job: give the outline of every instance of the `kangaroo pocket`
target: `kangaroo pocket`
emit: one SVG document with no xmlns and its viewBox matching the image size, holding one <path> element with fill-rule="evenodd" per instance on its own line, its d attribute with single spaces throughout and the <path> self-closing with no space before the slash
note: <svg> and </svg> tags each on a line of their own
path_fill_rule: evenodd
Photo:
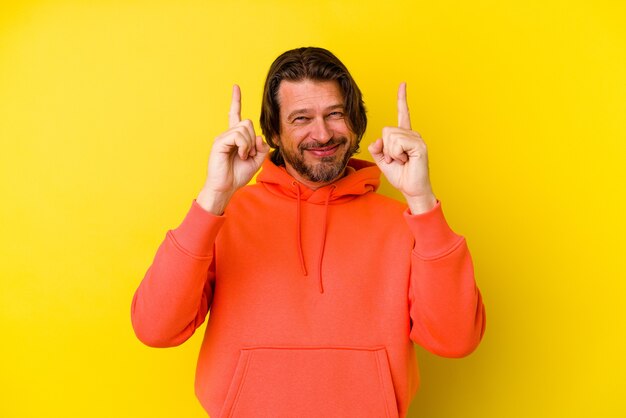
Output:
<svg viewBox="0 0 626 418">
<path fill-rule="evenodd" d="M 398 417 L 397 406 L 385 347 L 372 348 L 318 347 L 290 347 L 264 348 L 248 348 L 241 350 L 237 367 L 220 417 L 299 417 L 356 417 L 363 418 Z"/>
</svg>

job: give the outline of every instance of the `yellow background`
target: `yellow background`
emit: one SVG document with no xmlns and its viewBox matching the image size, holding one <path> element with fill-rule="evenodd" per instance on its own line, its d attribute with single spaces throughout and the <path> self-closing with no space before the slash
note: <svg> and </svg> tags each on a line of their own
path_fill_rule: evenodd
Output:
<svg viewBox="0 0 626 418">
<path fill-rule="evenodd" d="M 262 84 L 269 65 L 284 50 L 305 45 L 323 46 L 335 52 L 347 65 L 363 90 L 371 121 L 361 149 L 379 136 L 382 127 L 396 122 L 395 96 L 398 83 L 407 80 L 414 128 L 422 133 L 429 146 L 433 184 L 453 228 L 468 238 L 488 313 L 488 328 L 483 343 L 473 355 L 461 360 L 440 359 L 418 348 L 424 384 L 411 409 L 410 417 L 626 417 L 625 385 L 626 277 L 624 269 L 626 142 L 626 5 L 620 1 L 342 1 L 58 1 L 4 1 L 0 7 L 0 240 L 0 417 L 205 417 L 193 393 L 193 374 L 201 332 L 179 348 L 161 350 L 144 347 L 133 335 L 129 318 L 130 300 L 167 229 L 177 226 L 201 187 L 212 138 L 226 128 L 231 85 L 239 82 L 243 93 L 243 115 L 258 123 Z M 386 185 L 382 193 L 398 196 Z"/>
</svg>

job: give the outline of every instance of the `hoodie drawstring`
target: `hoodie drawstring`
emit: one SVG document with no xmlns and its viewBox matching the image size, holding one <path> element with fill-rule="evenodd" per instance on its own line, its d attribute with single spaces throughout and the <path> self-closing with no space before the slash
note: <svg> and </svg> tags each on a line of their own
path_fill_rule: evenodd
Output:
<svg viewBox="0 0 626 418">
<path fill-rule="evenodd" d="M 329 205 L 330 200 L 332 193 L 336 188 L 334 184 L 331 186 L 331 190 L 326 197 L 324 213 L 323 229 L 323 233 L 319 252 L 318 269 L 318 275 L 319 289 L 320 293 L 324 293 L 323 281 L 322 274 L 322 264 L 325 248 L 325 243 L 327 235 L 327 225 Z"/>
<path fill-rule="evenodd" d="M 327 226 L 329 206 L 332 193 L 336 189 L 336 185 L 332 185 L 330 191 L 326 197 L 324 208 L 324 212 L 322 237 L 318 254 L 319 254 L 318 262 L 317 263 L 319 292 L 324 293 L 322 270 L 322 265 L 327 235 Z M 302 237 L 301 200 L 301 193 L 298 184 L 294 181 L 291 185 L 295 187 L 297 196 L 296 202 L 297 206 L 296 212 L 297 216 L 296 239 L 298 248 L 298 252 L 301 269 L 304 276 L 308 276 L 306 265 L 303 252 Z"/>
<path fill-rule="evenodd" d="M 304 276 L 309 276 L 307 271 L 303 253 L 302 243 L 301 224 L 301 196 L 300 189 L 297 183 L 294 180 L 291 185 L 295 187 L 297 194 L 297 217 L 296 240 L 298 244 L 298 250 L 300 262 L 301 269 Z"/>
</svg>

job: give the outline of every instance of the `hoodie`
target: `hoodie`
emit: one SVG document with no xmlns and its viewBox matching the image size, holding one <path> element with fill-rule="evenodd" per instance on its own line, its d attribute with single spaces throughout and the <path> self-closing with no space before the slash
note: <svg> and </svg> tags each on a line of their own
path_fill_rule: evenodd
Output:
<svg viewBox="0 0 626 418">
<path fill-rule="evenodd" d="M 465 240 L 448 227 L 439 204 L 426 214 L 412 215 L 402 203 L 376 193 L 381 173 L 373 163 L 351 159 L 344 176 L 332 184 L 313 191 L 298 182 L 283 169 L 266 160 L 255 184 L 236 191 L 222 217 L 205 212 L 195 201 L 179 228 L 168 232 L 133 299 L 131 315 L 135 333 L 145 344 L 157 347 L 177 346 L 187 340 L 210 314 L 198 359 L 195 388 L 197 397 L 211 417 L 403 417 L 420 383 L 413 342 L 436 354 L 448 357 L 461 357 L 473 352 L 483 335 L 485 319 L 481 296 L 475 284 L 471 258 Z"/>
</svg>

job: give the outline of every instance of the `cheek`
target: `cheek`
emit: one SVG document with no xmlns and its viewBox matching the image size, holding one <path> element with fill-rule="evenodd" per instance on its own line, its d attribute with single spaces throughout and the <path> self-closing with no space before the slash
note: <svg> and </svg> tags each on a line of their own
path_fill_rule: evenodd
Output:
<svg viewBox="0 0 626 418">
<path fill-rule="evenodd" d="M 282 139 L 284 145 L 291 146 L 289 147 L 297 148 L 299 144 L 303 142 L 308 136 L 308 129 L 304 127 L 294 128 L 290 129 Z"/>
<path fill-rule="evenodd" d="M 342 136 L 348 136 L 351 132 L 347 125 L 345 120 L 342 119 L 340 120 L 329 121 L 328 126 L 336 135 L 339 134 Z"/>
</svg>

